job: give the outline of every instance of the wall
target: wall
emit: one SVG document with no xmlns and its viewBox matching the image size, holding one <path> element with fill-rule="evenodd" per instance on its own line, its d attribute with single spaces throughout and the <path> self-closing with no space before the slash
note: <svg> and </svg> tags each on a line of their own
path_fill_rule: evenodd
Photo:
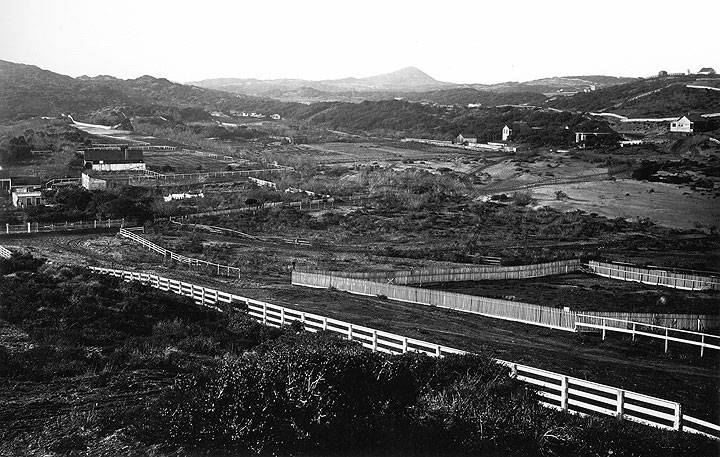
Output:
<svg viewBox="0 0 720 457">
<path fill-rule="evenodd" d="M 325 275 L 388 282 L 394 284 L 423 284 L 449 282 L 491 280 L 522 279 L 569 273 L 579 271 L 581 265 L 578 259 L 537 264 L 512 266 L 492 266 L 484 265 L 460 267 L 437 267 L 415 270 L 359 272 L 319 271 L 313 272 Z"/>
</svg>

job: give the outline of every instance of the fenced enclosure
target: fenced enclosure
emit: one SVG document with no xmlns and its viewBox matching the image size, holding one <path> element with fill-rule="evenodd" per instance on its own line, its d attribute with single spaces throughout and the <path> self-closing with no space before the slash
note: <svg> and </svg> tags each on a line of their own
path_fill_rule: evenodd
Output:
<svg viewBox="0 0 720 457">
<path fill-rule="evenodd" d="M 583 314 L 577 314 L 576 326 L 580 328 L 594 329 L 601 332 L 603 341 L 608 331 L 618 332 L 632 335 L 632 340 L 635 340 L 636 336 L 644 336 L 657 339 L 663 339 L 665 342 L 665 352 L 668 353 L 668 346 L 670 341 L 697 346 L 700 348 L 700 356 L 702 357 L 706 348 L 716 350 L 720 350 L 720 335 L 716 335 L 690 331 L 625 320 L 609 318 Z"/>
<path fill-rule="evenodd" d="M 30 222 L 17 225 L 5 224 L 4 230 L 0 230 L 0 235 L 5 234 L 40 233 L 58 232 L 84 230 L 96 229 L 123 228 L 126 224 L 125 219 L 110 219 L 106 220 L 80 221 L 75 222 L 53 223 Z"/>
<path fill-rule="evenodd" d="M 657 398 L 532 367 L 501 360 L 496 360 L 509 368 L 511 375 L 534 386 L 542 399 L 541 403 L 545 406 L 581 414 L 599 413 L 662 428 L 703 434 L 720 440 L 720 426 L 685 415 L 679 403 Z M 198 304 L 211 307 L 220 311 L 235 304 L 246 306 L 250 317 L 266 325 L 278 327 L 300 321 L 304 329 L 311 332 L 326 331 L 336 333 L 347 339 L 356 341 L 371 350 L 394 354 L 413 352 L 423 353 L 432 356 L 443 356 L 449 354 L 465 354 L 465 351 L 391 333 L 257 300 L 155 275 L 131 271 L 94 267 L 88 267 L 94 272 L 114 276 L 127 281 L 137 281 L 159 289 L 190 297 Z"/>
<path fill-rule="evenodd" d="M 363 295 L 382 296 L 395 300 L 440 307 L 491 317 L 543 326 L 568 331 L 575 331 L 575 314 L 561 309 L 506 300 L 495 299 L 434 290 L 416 288 L 360 279 L 348 278 L 298 271 L 292 271 L 292 284 L 310 287 L 331 288 Z"/>
<path fill-rule="evenodd" d="M 579 271 L 581 267 L 580 259 L 574 259 L 547 263 L 510 266 L 486 265 L 435 267 L 412 270 L 360 272 L 323 271 L 316 272 L 324 275 L 367 280 L 402 285 L 468 281 L 491 280 L 526 279 L 568 273 Z"/>
<path fill-rule="evenodd" d="M 239 276 L 241 272 L 240 268 L 215 263 L 189 257 L 176 253 L 160 246 L 136 234 L 132 230 L 121 228 L 119 232 L 120 235 L 140 244 L 145 247 L 172 260 L 198 268 L 204 268 L 222 276 Z"/>
<path fill-rule="evenodd" d="M 654 268 L 645 268 L 628 265 L 590 261 L 587 266 L 594 274 L 618 280 L 640 282 L 640 283 L 686 290 L 720 290 L 720 277 L 716 276 L 707 276 L 674 272 L 666 269 Z"/>
</svg>

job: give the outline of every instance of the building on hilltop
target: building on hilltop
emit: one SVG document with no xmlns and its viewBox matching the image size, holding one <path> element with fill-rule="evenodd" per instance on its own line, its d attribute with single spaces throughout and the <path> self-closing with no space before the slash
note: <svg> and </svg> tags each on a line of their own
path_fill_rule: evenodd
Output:
<svg viewBox="0 0 720 457">
<path fill-rule="evenodd" d="M 693 133 L 694 129 L 694 123 L 688 116 L 683 116 L 671 122 L 669 128 L 670 132 L 683 133 Z"/>
<path fill-rule="evenodd" d="M 124 147 L 120 147 L 119 149 L 111 150 L 89 149 L 83 151 L 85 168 L 100 171 L 115 171 L 138 170 L 145 170 L 146 168 L 143 158 L 143 150 L 131 149 Z"/>
<path fill-rule="evenodd" d="M 715 75 L 716 73 L 714 69 L 710 67 L 704 67 L 699 70 L 697 74 L 700 75 Z"/>
</svg>

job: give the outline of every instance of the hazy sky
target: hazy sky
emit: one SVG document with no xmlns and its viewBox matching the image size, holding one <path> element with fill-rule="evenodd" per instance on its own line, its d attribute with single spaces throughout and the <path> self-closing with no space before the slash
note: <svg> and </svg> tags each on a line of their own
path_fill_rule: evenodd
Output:
<svg viewBox="0 0 720 457">
<path fill-rule="evenodd" d="M 486 1 L 414 1 L 372 0 L 348 1 L 260 0 L 244 1 L 76 0 L 0 0 L 0 59 L 35 65 L 70 76 L 106 74 L 129 79 L 146 74 L 182 82 L 215 77 L 332 79 L 350 76 L 368 76 L 414 65 L 441 81 L 486 83 L 561 75 L 596 74 L 646 76 L 663 69 L 673 72 L 696 71 L 703 66 L 720 67 L 720 37 L 717 24 L 720 8 L 719 0 L 669 1 L 664 0 Z"/>
</svg>

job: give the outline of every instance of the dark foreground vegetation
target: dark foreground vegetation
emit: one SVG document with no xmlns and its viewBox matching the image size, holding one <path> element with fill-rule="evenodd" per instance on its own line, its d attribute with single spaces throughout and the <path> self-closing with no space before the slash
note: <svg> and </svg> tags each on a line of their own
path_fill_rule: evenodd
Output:
<svg viewBox="0 0 720 457">
<path fill-rule="evenodd" d="M 717 455 L 718 443 L 698 436 L 659 430 L 610 418 L 579 418 L 540 407 L 534 393 L 485 356 L 455 356 L 438 359 L 418 355 L 390 356 L 372 352 L 328 334 L 309 334 L 296 327 L 270 329 L 254 322 L 240 309 L 222 313 L 198 307 L 186 298 L 92 274 L 83 269 L 47 265 L 26 256 L 0 261 L 0 329 L 0 455 L 244 455 L 248 454 L 345 455 L 517 455 L 652 456 Z M 93 397 L 92 406 L 82 402 L 83 397 Z M 13 332 L 17 335 L 11 343 L 6 336 Z"/>
</svg>

